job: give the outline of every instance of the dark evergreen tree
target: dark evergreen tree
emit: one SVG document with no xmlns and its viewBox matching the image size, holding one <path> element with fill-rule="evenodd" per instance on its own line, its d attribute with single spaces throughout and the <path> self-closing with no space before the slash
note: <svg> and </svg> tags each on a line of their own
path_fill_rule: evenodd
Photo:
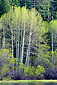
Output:
<svg viewBox="0 0 57 85">
<path fill-rule="evenodd" d="M 57 19 L 57 0 L 53 0 L 52 4 L 53 10 L 54 19 Z"/>
<path fill-rule="evenodd" d="M 10 5 L 9 0 L 0 0 L 0 18 L 1 16 L 1 15 L 8 12 L 10 8 Z"/>
<path fill-rule="evenodd" d="M 48 22 L 52 20 L 51 19 L 52 10 L 54 10 L 53 3 L 52 5 L 53 1 L 54 0 L 19 0 L 20 6 L 22 7 L 26 5 L 26 8 L 29 9 L 34 8 L 38 11 L 40 12 L 41 16 L 42 16 L 44 21 L 48 21 Z M 49 21 L 48 20 L 49 17 Z"/>
<path fill-rule="evenodd" d="M 9 2 L 11 6 L 15 6 L 15 4 L 18 8 L 19 4 L 19 1 L 17 0 L 9 0 Z"/>
</svg>

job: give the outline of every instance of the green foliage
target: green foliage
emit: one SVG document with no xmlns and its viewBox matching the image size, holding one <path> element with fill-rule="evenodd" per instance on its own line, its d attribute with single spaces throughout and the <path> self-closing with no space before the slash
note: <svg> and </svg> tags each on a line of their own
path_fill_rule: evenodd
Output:
<svg viewBox="0 0 57 85">
<path fill-rule="evenodd" d="M 24 69 L 24 67 L 25 67 L 23 63 L 19 63 L 19 69 Z"/>
<path fill-rule="evenodd" d="M 45 75 L 42 74 L 45 73 L 44 67 L 39 65 L 38 65 L 36 69 L 34 66 L 30 66 L 30 64 L 28 67 L 24 67 L 24 74 L 23 72 L 24 77 L 28 77 L 28 78 L 32 76 L 36 77 L 36 75 L 39 79 L 40 78 Z M 22 67 L 21 66 L 21 68 L 22 68 Z"/>
<path fill-rule="evenodd" d="M 43 66 L 39 65 L 38 65 L 35 72 L 37 78 L 40 78 L 44 76 L 43 72 L 44 74 L 45 72 L 45 70 Z"/>
<path fill-rule="evenodd" d="M 12 57 L 12 53 L 11 55 L 10 50 L 6 49 L 0 49 L 0 58 L 3 62 L 4 66 L 6 63 L 10 63 L 8 62 Z"/>
<path fill-rule="evenodd" d="M 41 58 L 39 59 L 38 60 L 38 65 L 40 65 L 44 67 L 45 69 L 46 70 L 52 67 L 53 67 L 53 65 L 50 61 L 49 59 L 45 58 Z"/>
<path fill-rule="evenodd" d="M 43 73 L 45 73 L 44 67 L 40 65 L 39 65 L 35 68 L 34 66 L 30 66 L 30 65 L 27 67 L 24 66 L 24 64 L 19 64 L 19 71 L 22 73 L 20 74 L 23 78 L 27 77 L 28 78 L 32 77 L 37 78 L 35 77 L 40 78 L 44 76 Z"/>
<path fill-rule="evenodd" d="M 51 3 L 53 7 L 53 15 L 56 20 L 57 18 L 57 0 L 52 0 L 55 1 Z"/>
<path fill-rule="evenodd" d="M 53 20 L 50 22 L 51 29 L 54 28 L 52 29 L 57 31 L 56 27 L 57 29 L 57 20 Z"/>
<path fill-rule="evenodd" d="M 57 4 L 56 0 L 35 0 L 35 3 L 34 0 L 28 0 L 30 1 L 26 0 L 4 0 L 6 1 L 2 0 L 4 1 L 0 0 L 0 16 L 5 13 L 9 11 L 10 7 L 15 6 L 15 4 L 18 8 L 18 6 L 22 7 L 26 5 L 27 10 L 28 9 L 32 9 L 31 8 L 35 7 L 36 10 L 40 12 L 41 16 L 42 16 L 44 21 L 49 21 L 47 22 L 51 21 L 51 17 L 52 18 L 51 16 L 53 10 L 53 15 L 56 20 L 57 18 L 56 12 L 57 14 L 56 8 L 57 10 L 56 4 Z M 48 18 L 49 15 L 49 20 Z M 54 1 L 54 2 L 53 3 L 53 1 Z M 35 5 L 35 6 L 34 7 L 34 5 Z M 48 10 L 48 8 L 49 8 L 49 9 Z"/>
<path fill-rule="evenodd" d="M 54 52 L 53 50 L 53 63 L 56 68 L 57 66 L 57 48 Z"/>
<path fill-rule="evenodd" d="M 53 65 L 54 64 L 55 67 L 57 64 L 57 51 L 56 47 L 57 41 L 57 20 L 53 20 L 49 23 L 48 23 L 45 21 L 43 21 L 41 16 L 39 12 L 34 9 L 29 10 L 24 7 L 20 8 L 22 7 L 17 7 L 15 6 L 14 8 L 13 5 L 10 9 L 10 11 L 2 16 L 1 15 L 0 22 L 0 30 L 2 35 L 0 35 L 1 36 L 2 36 L 0 40 L 1 40 L 0 45 L 1 43 L 1 47 L 0 48 L 3 48 L 3 44 L 5 40 L 5 48 L 9 48 L 9 49 L 0 49 L 0 75 L 1 73 L 0 79 L 11 79 L 12 74 L 7 76 L 8 73 L 13 71 L 13 64 L 14 66 L 14 72 L 17 69 L 21 76 L 25 77 L 29 77 L 34 76 L 36 78 L 42 78 L 44 75 L 45 71 L 54 66 Z M 20 59 L 21 57 L 22 46 L 23 40 L 23 35 L 24 37 L 23 32 L 24 34 L 23 30 L 24 30 L 23 28 L 25 28 L 25 33 L 24 42 L 25 42 L 24 49 L 24 53 L 23 55 L 24 59 L 23 59 L 25 64 L 25 58 L 29 59 L 30 58 L 29 62 L 30 62 L 28 67 L 25 67 L 26 65 L 22 63 L 20 65 L 20 60 L 18 60 L 18 58 Z M 51 48 L 52 43 L 51 34 L 52 34 L 52 29 L 53 31 L 53 44 L 56 43 L 54 49 L 53 47 L 54 51 L 52 52 L 51 53 L 52 47 Z M 19 38 L 20 38 L 17 42 L 17 45 L 16 45 L 16 40 L 18 39 L 18 37 L 18 36 L 20 36 Z M 28 53 L 29 56 L 26 56 L 27 54 L 26 52 L 28 52 L 29 53 L 30 50 L 30 56 Z M 51 62 L 52 57 L 52 53 L 53 55 L 53 64 Z M 43 11 L 45 8 L 43 4 L 41 3 L 43 5 L 42 7 Z M 18 54 L 18 49 L 20 53 L 17 57 L 16 54 Z M 29 50 L 28 48 L 28 45 L 29 43 L 30 45 Z M 29 42 L 30 37 L 32 37 L 31 38 L 31 42 Z M 12 49 L 12 47 L 13 46 L 13 50 L 12 50 L 10 50 L 10 46 L 11 48 Z M 15 3 L 15 0 L 14 1 L 14 3 L 17 5 L 17 2 Z M 46 19 L 48 15 L 46 15 L 45 17 Z M 22 30 L 20 32 L 20 34 L 18 30 Z M 13 35 L 12 33 L 11 31 L 13 30 Z M 16 34 L 18 35 L 17 37 L 16 38 Z M 13 55 L 15 56 L 16 58 L 13 57 Z M 4 30 L 7 31 L 5 33 Z M 30 32 L 31 32 L 31 36 L 30 36 Z M 13 45 L 12 44 L 12 40 L 13 41 Z M 4 32 L 4 34 L 3 36 L 3 32 Z M 13 39 L 12 39 L 12 35 L 13 37 Z M 15 64 L 18 63 L 18 65 Z M 29 51 L 27 51 L 27 48 L 28 50 Z M 33 66 L 38 66 L 36 67 Z M 46 4 L 48 4 L 47 2 Z M 4 27 L 4 29 L 3 31 L 3 29 Z M 22 35 L 21 33 L 22 31 Z M 49 43 L 50 41 L 51 43 Z M 19 46 L 18 45 L 19 42 Z M 46 8 L 47 10 L 47 7 Z M 16 47 L 17 46 L 17 47 L 17 49 Z M 12 53 L 13 51 L 13 54 Z M 33 57 L 30 57 L 31 56 Z M 19 47 L 19 49 L 18 48 Z"/>
<path fill-rule="evenodd" d="M 43 57 L 50 58 L 50 53 L 49 49 L 50 51 L 50 46 L 42 45 L 41 46 L 40 56 L 41 55 L 40 57 Z"/>
<path fill-rule="evenodd" d="M 7 65 L 3 65 L 0 71 L 0 79 L 3 79 L 6 75 L 9 71 L 10 73 L 10 70 L 8 66 Z"/>
<path fill-rule="evenodd" d="M 10 5 L 9 0 L 0 0 L 0 18 L 1 16 L 1 15 L 8 12 L 10 8 Z"/>
<path fill-rule="evenodd" d="M 9 72 L 13 70 L 12 67 L 13 69 L 13 63 L 14 65 L 15 61 L 14 57 L 12 61 L 12 52 L 11 54 L 10 50 L 6 49 L 0 49 L 0 79 L 3 79 L 5 77 L 6 79 L 7 76 L 6 76 Z M 11 76 L 9 75 L 8 75 L 9 78 Z"/>
<path fill-rule="evenodd" d="M 16 6 L 14 5 L 19 6 L 19 1 L 17 0 L 9 0 L 9 2 L 11 6 Z"/>
<path fill-rule="evenodd" d="M 57 48 L 56 45 L 57 47 L 57 20 L 52 20 L 50 23 L 50 30 L 52 30 L 52 31 L 50 31 L 52 35 L 52 32 L 53 30 L 53 48 L 54 52 Z M 52 40 L 51 38 L 51 42 L 52 44 Z M 50 47 L 52 48 L 51 45 Z"/>
<path fill-rule="evenodd" d="M 34 73 L 35 71 L 35 67 L 33 66 L 27 66 L 29 67 L 25 67 L 24 70 L 25 76 L 31 76 L 36 75 Z"/>
<path fill-rule="evenodd" d="M 44 21 L 49 21 L 47 22 L 51 21 L 52 16 L 51 18 L 52 11 L 53 9 L 53 12 L 55 12 L 57 11 L 55 11 L 56 7 L 55 4 L 56 6 L 56 1 L 55 3 L 51 1 L 54 1 L 52 0 L 34 0 L 36 1 L 32 0 L 28 0 L 30 1 L 26 0 L 27 1 L 24 0 L 20 0 L 19 3 L 20 1 L 20 5 L 21 7 L 25 6 L 26 3 L 26 8 L 29 9 L 34 8 L 34 6 L 36 10 L 40 12 L 41 16 L 42 16 Z M 54 13 L 53 13 L 53 14 L 55 17 L 56 15 L 55 16 Z M 55 10 L 54 7 L 54 5 L 55 6 Z M 49 15 L 49 20 L 48 18 Z M 49 9 L 48 10 L 48 8 L 49 8 Z"/>
</svg>

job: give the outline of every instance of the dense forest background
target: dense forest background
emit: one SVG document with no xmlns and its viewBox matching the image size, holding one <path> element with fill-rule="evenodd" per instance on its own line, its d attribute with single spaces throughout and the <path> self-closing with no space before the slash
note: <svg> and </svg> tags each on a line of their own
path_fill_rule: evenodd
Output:
<svg viewBox="0 0 57 85">
<path fill-rule="evenodd" d="M 26 8 L 29 9 L 36 7 L 34 8 L 40 13 L 43 18 L 43 20 L 48 21 L 48 20 L 51 21 L 52 19 L 51 20 L 52 14 L 52 10 L 53 12 L 54 19 L 57 19 L 57 0 L 0 0 L 0 18 L 2 14 L 6 13 L 11 9 L 9 8 L 16 5 L 18 8 L 18 6 L 22 7 L 26 5 Z M 48 19 L 48 14 L 50 17 Z"/>
<path fill-rule="evenodd" d="M 21 80 L 30 79 L 57 79 L 57 0 L 0 0 L 0 80 L 9 80 L 13 79 L 18 80 L 23 79 Z"/>
</svg>

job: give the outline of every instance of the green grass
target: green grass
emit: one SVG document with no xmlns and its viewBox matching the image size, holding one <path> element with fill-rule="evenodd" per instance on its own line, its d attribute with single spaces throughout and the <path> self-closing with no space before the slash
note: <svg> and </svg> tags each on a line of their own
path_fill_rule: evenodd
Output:
<svg viewBox="0 0 57 85">
<path fill-rule="evenodd" d="M 9 81 L 3 80 L 5 81 L 0 81 L 0 83 L 38 83 L 36 82 L 41 83 L 57 83 L 57 80 L 7 80 Z"/>
</svg>

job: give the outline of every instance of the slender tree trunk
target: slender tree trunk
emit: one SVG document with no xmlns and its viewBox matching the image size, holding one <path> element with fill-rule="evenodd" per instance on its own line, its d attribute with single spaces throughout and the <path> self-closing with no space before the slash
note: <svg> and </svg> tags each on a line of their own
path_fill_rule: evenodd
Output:
<svg viewBox="0 0 57 85">
<path fill-rule="evenodd" d="M 33 8 L 35 8 L 35 0 L 33 0 Z"/>
<path fill-rule="evenodd" d="M 3 25 L 3 44 L 2 49 L 5 49 L 5 32 L 4 23 Z"/>
<path fill-rule="evenodd" d="M 53 26 L 52 28 L 52 63 L 53 61 Z M 53 19 L 53 11 L 52 13 L 52 21 Z"/>
<path fill-rule="evenodd" d="M 20 21 L 19 19 L 18 31 L 18 59 L 21 59 L 20 58 Z M 19 61 L 20 61 L 21 60 L 19 60 Z"/>
<path fill-rule="evenodd" d="M 25 1 L 25 9 L 26 7 L 26 0 Z"/>
<path fill-rule="evenodd" d="M 18 34 L 17 30 L 18 31 L 16 26 L 16 71 L 17 73 L 18 63 L 17 59 L 18 57 L 18 35 L 17 32 Z"/>
<path fill-rule="evenodd" d="M 19 55 L 20 55 L 19 50 L 20 52 L 19 45 L 19 40 L 20 34 L 20 30 L 19 28 L 18 33 L 18 60 L 20 56 Z"/>
<path fill-rule="evenodd" d="M 21 54 L 21 58 L 20 62 L 23 63 L 23 56 L 24 50 L 24 46 L 25 34 L 25 19 L 24 22 L 24 28 L 23 39 L 22 50 Z"/>
<path fill-rule="evenodd" d="M 45 15 L 46 17 L 45 13 L 46 9 L 45 10 L 46 6 L 46 1 L 44 1 L 45 8 L 44 9 L 44 21 L 45 19 Z M 46 37 L 45 39 L 46 36 L 44 32 L 44 39 L 45 43 L 44 41 L 45 45 L 46 47 Z M 45 52 L 46 54 L 46 50 L 45 48 Z M 45 31 L 46 33 L 46 30 Z"/>
<path fill-rule="evenodd" d="M 12 37 L 11 35 L 12 43 L 12 54 L 13 66 L 13 75 L 14 73 L 14 64 L 13 55 L 14 57 L 13 53 L 14 49 L 13 48 L 13 13 L 12 16 L 12 25 L 10 25 L 11 29 L 10 27 L 11 31 Z M 13 11 L 13 6 L 12 8 L 12 13 Z"/>
<path fill-rule="evenodd" d="M 30 51 L 31 41 L 32 29 L 32 25 L 31 25 L 29 37 L 29 42 L 27 52 L 25 64 L 25 67 L 28 67 L 30 58 Z"/>
<path fill-rule="evenodd" d="M 53 27 L 52 29 L 52 63 L 53 61 Z"/>
<path fill-rule="evenodd" d="M 11 28 L 11 34 L 12 34 L 11 38 L 12 42 L 12 60 L 13 58 L 13 30 Z M 13 62 L 13 75 L 14 73 L 14 60 Z"/>
<path fill-rule="evenodd" d="M 20 45 L 20 56 L 21 58 L 22 48 L 22 41 L 23 43 L 22 34 L 22 30 L 20 30 L 20 38 L 21 36 Z M 21 61 L 20 60 L 20 62 L 21 62 Z"/>
<path fill-rule="evenodd" d="M 49 0 L 48 2 L 48 23 L 49 21 Z"/>
<path fill-rule="evenodd" d="M 22 50 L 21 47 L 22 49 L 21 44 L 22 40 L 21 42 L 22 37 L 21 39 L 20 37 L 20 58 L 21 58 L 21 54 L 23 52 L 21 52 Z M 20 64 L 21 62 L 21 61 L 20 59 Z M 21 29 L 20 32 L 21 33 Z M 21 38 L 21 34 L 20 35 Z"/>
<path fill-rule="evenodd" d="M 39 60 L 40 54 L 40 38 L 39 40 L 39 47 L 38 58 Z M 37 48 L 37 50 L 38 50 L 38 49 Z"/>
</svg>

